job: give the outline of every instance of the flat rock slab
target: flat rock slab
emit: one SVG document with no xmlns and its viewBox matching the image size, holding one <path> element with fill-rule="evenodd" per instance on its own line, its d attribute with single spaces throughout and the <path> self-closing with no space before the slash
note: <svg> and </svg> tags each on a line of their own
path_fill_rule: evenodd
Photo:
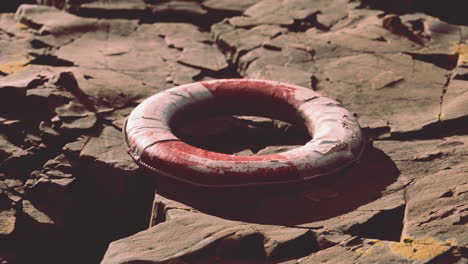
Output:
<svg viewBox="0 0 468 264">
<path fill-rule="evenodd" d="M 157 209 L 165 215 L 155 215 L 155 217 L 168 217 L 166 221 L 133 236 L 112 243 L 102 263 L 125 263 L 129 261 L 147 261 L 156 263 L 183 260 L 188 260 L 192 257 L 196 258 L 200 251 L 215 247 L 215 252 L 225 256 L 243 259 L 253 258 L 259 260 L 267 258 L 281 258 L 288 254 L 303 254 L 316 250 L 312 232 L 307 229 L 265 225 L 259 225 L 227 220 L 199 213 L 188 207 L 156 195 Z M 292 249 L 293 253 L 287 251 Z"/>
</svg>

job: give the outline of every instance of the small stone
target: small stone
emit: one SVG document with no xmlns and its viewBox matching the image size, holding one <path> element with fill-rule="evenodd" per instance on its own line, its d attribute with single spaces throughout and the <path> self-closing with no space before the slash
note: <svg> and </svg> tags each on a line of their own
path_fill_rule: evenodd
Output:
<svg viewBox="0 0 468 264">
<path fill-rule="evenodd" d="M 0 210 L 0 237 L 11 235 L 14 231 L 16 226 L 17 219 L 16 216 L 16 212 L 13 208 L 8 210 Z"/>
<path fill-rule="evenodd" d="M 35 207 L 31 202 L 27 200 L 23 200 L 22 203 L 22 208 L 24 213 L 33 219 L 38 223 L 43 224 L 54 224 L 54 221 L 48 216 L 43 212 L 42 212 Z"/>
<path fill-rule="evenodd" d="M 32 96 L 44 98 L 48 98 L 52 95 L 55 90 L 54 88 L 37 88 L 33 89 L 28 89 L 26 93 L 27 96 Z"/>
<path fill-rule="evenodd" d="M 398 76 L 394 73 L 391 71 L 386 71 L 379 74 L 373 78 L 370 82 L 373 89 L 379 89 L 393 85 L 400 81 L 404 79 L 402 76 Z"/>
<path fill-rule="evenodd" d="M 20 160 L 26 158 L 31 155 L 31 153 L 16 146 L 10 142 L 5 139 L 0 137 L 0 161 L 4 163 L 4 162 L 16 160 Z"/>
<path fill-rule="evenodd" d="M 203 6 L 208 9 L 219 11 L 244 12 L 242 11 L 244 11 L 251 6 L 257 3 L 259 1 L 257 0 L 247 0 L 241 1 L 219 0 L 207 0 L 202 3 Z"/>
<path fill-rule="evenodd" d="M 217 247 L 216 252 L 217 255 L 225 258 L 229 258 L 251 260 L 261 260 L 265 259 L 264 239 L 266 239 L 261 232 L 254 230 L 247 230 L 249 229 L 239 231 L 234 234 L 227 237 L 221 241 Z"/>
<path fill-rule="evenodd" d="M 59 137 L 61 136 L 60 132 L 59 132 L 50 126 L 47 122 L 43 121 L 39 124 L 39 130 L 40 130 L 42 134 L 40 135 L 43 137 L 52 137 L 54 138 Z"/>
<path fill-rule="evenodd" d="M 429 161 L 433 160 L 442 156 L 444 154 L 440 151 L 430 151 L 432 152 L 428 152 L 417 154 L 419 155 L 414 156 L 412 160 L 415 161 Z"/>
<path fill-rule="evenodd" d="M 6 179 L 4 182 L 8 188 L 12 189 L 16 187 L 22 186 L 23 184 L 24 183 L 20 180 L 14 179 Z"/>
</svg>

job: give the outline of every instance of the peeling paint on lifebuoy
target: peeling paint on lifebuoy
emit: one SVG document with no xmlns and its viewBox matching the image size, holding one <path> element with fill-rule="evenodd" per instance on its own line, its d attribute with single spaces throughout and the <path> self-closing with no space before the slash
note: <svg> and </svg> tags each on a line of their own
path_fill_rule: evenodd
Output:
<svg viewBox="0 0 468 264">
<path fill-rule="evenodd" d="M 359 159 L 365 147 L 364 139 L 358 123 L 344 107 L 335 101 L 307 88 L 281 82 L 249 79 L 222 79 L 183 85 L 161 92 L 145 100 L 131 112 L 124 127 L 125 138 L 129 153 L 137 163 L 161 175 L 173 178 L 196 186 L 228 187 L 290 183 L 300 182 L 335 173 Z M 220 113 L 260 115 L 296 122 L 303 122 L 312 136 L 311 140 L 301 147 L 277 154 L 250 156 L 238 156 L 213 152 L 197 148 L 182 141 L 173 134 L 171 128 L 176 120 L 193 117 L 197 114 L 215 113 Z"/>
</svg>

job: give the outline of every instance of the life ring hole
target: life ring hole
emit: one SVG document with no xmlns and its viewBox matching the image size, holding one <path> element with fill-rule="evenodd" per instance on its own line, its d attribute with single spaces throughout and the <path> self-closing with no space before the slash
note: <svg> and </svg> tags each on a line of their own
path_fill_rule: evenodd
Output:
<svg viewBox="0 0 468 264">
<path fill-rule="evenodd" d="M 242 97 L 231 97 L 215 102 L 210 101 L 194 104 L 178 112 L 170 122 L 172 133 L 187 144 L 203 149 L 226 154 L 243 155 L 262 155 L 283 152 L 303 145 L 310 141 L 312 136 L 302 119 L 292 107 L 282 102 L 262 98 Z"/>
</svg>

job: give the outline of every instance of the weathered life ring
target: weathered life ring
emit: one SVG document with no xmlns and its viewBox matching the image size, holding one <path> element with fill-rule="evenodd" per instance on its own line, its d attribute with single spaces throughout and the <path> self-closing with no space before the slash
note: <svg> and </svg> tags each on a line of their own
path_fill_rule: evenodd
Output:
<svg viewBox="0 0 468 264">
<path fill-rule="evenodd" d="M 341 104 L 310 89 L 281 82 L 249 79 L 221 79 L 178 86 L 164 91 L 148 98 L 135 108 L 129 116 L 123 130 L 129 153 L 138 164 L 160 175 L 176 179 L 197 186 L 226 187 L 296 183 L 327 175 L 334 174 L 359 159 L 365 147 L 364 138 L 358 123 L 353 117 Z M 250 156 L 240 156 L 218 153 L 194 147 L 182 141 L 173 134 L 172 128 L 177 122 L 214 113 L 245 114 L 271 117 L 305 125 L 313 138 L 303 146 L 278 154 Z"/>
</svg>

